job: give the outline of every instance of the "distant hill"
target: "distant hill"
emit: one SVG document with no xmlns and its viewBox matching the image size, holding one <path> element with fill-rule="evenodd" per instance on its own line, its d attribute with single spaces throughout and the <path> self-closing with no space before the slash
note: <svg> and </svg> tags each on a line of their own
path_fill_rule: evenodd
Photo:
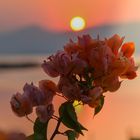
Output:
<svg viewBox="0 0 140 140">
<path fill-rule="evenodd" d="M 67 41 L 68 43 L 69 38 L 73 38 L 78 35 L 87 34 L 87 33 L 95 37 L 99 34 L 102 37 L 100 38 L 108 37 L 112 36 L 112 35 L 117 33 L 118 34 L 121 36 L 126 36 L 127 41 L 133 41 L 135 42 L 137 47 L 136 52 L 140 52 L 140 24 L 136 23 L 135 24 L 113 25 L 109 25 L 96 27 L 90 28 L 81 32 L 76 33 L 70 32 L 65 33 L 63 32 L 56 33 L 44 30 L 38 27 L 32 26 L 21 29 L 17 31 L 15 31 L 4 33 L 0 33 L 0 54 L 41 54 L 52 53 L 59 49 L 63 49 L 62 48 Z"/>
</svg>

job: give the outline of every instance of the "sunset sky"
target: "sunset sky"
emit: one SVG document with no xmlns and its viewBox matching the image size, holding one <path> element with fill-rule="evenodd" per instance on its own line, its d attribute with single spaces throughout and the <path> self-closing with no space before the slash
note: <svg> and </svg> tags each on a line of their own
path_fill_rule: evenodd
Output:
<svg viewBox="0 0 140 140">
<path fill-rule="evenodd" d="M 87 28 L 92 27 L 117 24 L 125 24 L 117 28 L 110 26 L 103 28 L 91 28 L 94 30 L 87 30 L 88 34 L 95 35 L 99 33 L 102 37 L 106 36 L 107 38 L 111 35 L 116 33 L 121 36 L 125 36 L 127 41 L 134 41 L 136 45 L 136 51 L 135 55 L 137 55 L 136 64 L 140 65 L 140 25 L 140 0 L 0 0 L 0 63 L 3 64 L 6 62 L 13 62 L 16 64 L 21 64 L 18 62 L 37 62 L 42 63 L 48 56 L 51 53 L 62 48 L 67 40 L 72 37 L 77 36 L 77 33 L 67 32 L 70 30 L 70 22 L 73 17 L 80 16 L 85 19 Z M 104 108 L 98 116 L 93 119 L 93 109 L 85 108 L 78 114 L 80 117 L 80 122 L 89 130 L 84 137 L 78 138 L 81 140 L 128 140 L 129 137 L 134 136 L 140 137 L 140 109 L 138 108 L 140 105 L 140 67 L 138 70 L 138 77 L 132 81 L 123 81 L 120 89 L 115 93 L 107 93 L 106 96 Z M 33 134 L 32 130 L 33 124 L 24 118 L 18 118 L 11 110 L 9 101 L 13 94 L 18 91 L 23 93 L 22 88 L 24 84 L 34 82 L 36 86 L 41 79 L 50 79 L 39 66 L 38 68 L 20 69 L 0 69 L 0 108 L 1 112 L 0 119 L 0 130 L 9 131 L 21 131 L 28 135 Z M 55 104 L 56 108 L 60 104 L 60 100 L 56 99 Z M 131 26 L 125 26 L 129 23 L 137 23 Z M 55 140 L 64 140 L 64 138 L 59 137 Z M 29 116 L 34 120 L 34 115 Z M 35 28 L 25 28 L 34 26 L 36 26 Z M 55 32 L 53 33 L 47 31 L 49 30 Z M 58 79 L 53 79 L 56 83 Z M 22 28 L 28 29 L 26 31 Z M 61 33 L 62 31 L 67 31 L 63 33 Z M 39 27 L 39 31 L 36 27 Z M 54 123 L 51 127 L 54 127 Z M 41 28 L 45 30 L 40 30 Z"/>
<path fill-rule="evenodd" d="M 114 24 L 128 22 L 136 22 L 140 21 L 140 7 L 139 9 L 140 4 L 140 0 L 115 0 L 117 1 L 111 0 L 0 0 L 0 31 L 4 32 L 5 31 L 13 30 L 27 26 L 29 26 L 33 25 L 42 27 L 46 29 L 54 30 L 58 30 L 60 31 L 69 29 L 69 23 L 72 17 L 77 16 L 81 16 L 86 20 L 87 26 L 88 27 L 100 25 L 105 24 Z"/>
</svg>

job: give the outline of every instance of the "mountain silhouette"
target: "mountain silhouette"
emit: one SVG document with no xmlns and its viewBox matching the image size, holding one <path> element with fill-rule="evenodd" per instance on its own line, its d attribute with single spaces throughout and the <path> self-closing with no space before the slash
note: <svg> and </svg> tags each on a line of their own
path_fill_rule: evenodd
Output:
<svg viewBox="0 0 140 140">
<path fill-rule="evenodd" d="M 69 38 L 76 39 L 76 36 L 80 36 L 84 34 L 89 34 L 94 37 L 98 36 L 99 34 L 101 38 L 110 37 L 115 34 L 119 34 L 120 36 L 124 36 L 126 37 L 125 41 L 134 41 L 136 45 L 136 52 L 140 52 L 140 47 L 139 49 L 140 43 L 140 24 L 138 23 L 131 23 L 133 24 L 113 25 L 108 25 L 89 28 L 81 32 L 75 32 L 77 33 L 71 32 L 51 32 L 43 29 L 36 26 L 31 26 L 21 29 L 17 31 L 13 31 L 4 33 L 0 33 L 0 54 L 49 54 L 54 52 L 63 48 L 63 47 L 69 40 Z"/>
</svg>

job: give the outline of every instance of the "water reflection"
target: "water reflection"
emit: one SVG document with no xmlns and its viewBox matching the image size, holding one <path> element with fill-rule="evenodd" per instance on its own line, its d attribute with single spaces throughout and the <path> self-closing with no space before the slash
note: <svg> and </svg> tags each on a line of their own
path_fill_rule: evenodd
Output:
<svg viewBox="0 0 140 140">
<path fill-rule="evenodd" d="M 122 87 L 115 93 L 106 93 L 105 104 L 103 109 L 100 114 L 93 119 L 93 110 L 87 106 L 83 107 L 82 111 L 78 115 L 82 124 L 86 126 L 89 131 L 85 132 L 85 136 L 78 139 L 82 140 L 129 140 L 140 140 L 139 138 L 129 138 L 134 135 L 128 137 L 127 128 L 131 128 L 133 132 L 135 132 L 138 134 L 135 136 L 140 136 L 140 120 L 139 122 L 140 114 L 140 108 L 139 110 L 140 102 L 140 89 L 139 82 L 140 84 L 140 79 L 138 76 L 135 80 L 131 81 L 126 81 L 122 83 Z M 24 118 L 19 118 L 14 115 L 10 108 L 9 102 L 11 95 L 18 91 L 22 92 L 22 86 L 27 82 L 33 82 L 37 84 L 39 80 L 49 78 L 42 70 L 39 66 L 38 68 L 21 69 L 1 70 L 0 73 L 0 108 L 1 112 L 0 119 L 0 128 L 7 131 L 14 130 L 18 130 L 26 133 L 27 135 L 32 133 L 32 124 Z M 63 101 L 57 97 L 54 101 L 56 107 Z M 50 135 L 55 123 L 51 121 Z M 55 140 L 64 140 L 67 139 L 60 136 Z M 33 113 L 29 118 L 35 119 L 35 115 Z M 57 79 L 54 80 L 57 81 Z M 140 70 L 139 73 L 140 75 Z"/>
</svg>

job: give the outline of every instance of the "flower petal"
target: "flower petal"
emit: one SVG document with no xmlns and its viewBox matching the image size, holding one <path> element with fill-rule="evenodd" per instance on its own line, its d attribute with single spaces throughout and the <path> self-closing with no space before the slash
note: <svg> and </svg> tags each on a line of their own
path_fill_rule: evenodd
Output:
<svg viewBox="0 0 140 140">
<path fill-rule="evenodd" d="M 135 44 L 133 42 L 129 42 L 124 44 L 123 45 L 121 48 L 121 52 L 123 52 L 123 55 L 127 57 L 127 58 L 131 57 L 135 50 Z"/>
</svg>

